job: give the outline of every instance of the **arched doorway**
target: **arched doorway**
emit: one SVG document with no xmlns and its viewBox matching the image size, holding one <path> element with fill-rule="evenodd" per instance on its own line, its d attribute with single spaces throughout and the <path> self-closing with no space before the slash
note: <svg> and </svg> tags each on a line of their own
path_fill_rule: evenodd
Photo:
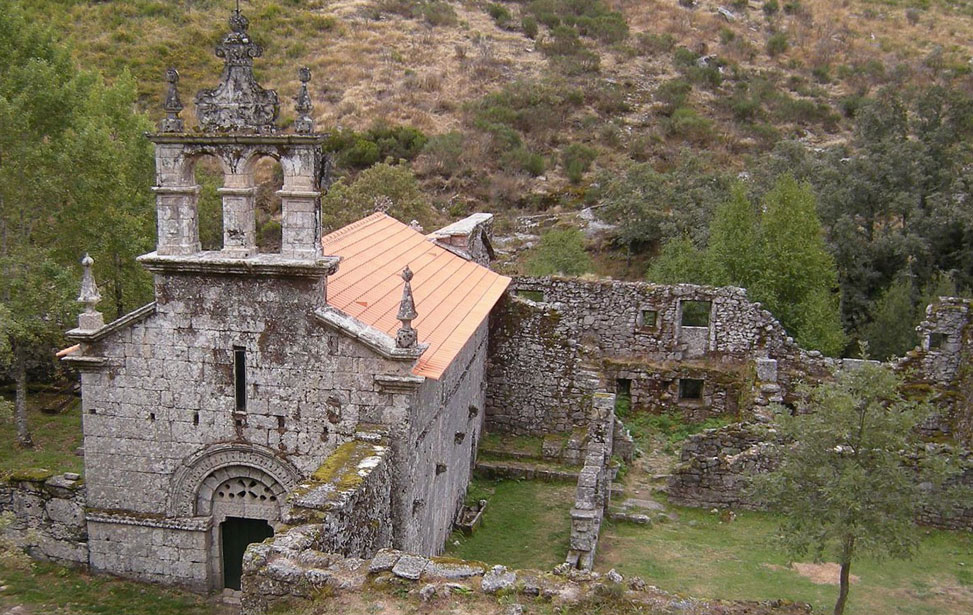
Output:
<svg viewBox="0 0 973 615">
<path fill-rule="evenodd" d="M 217 582 L 217 588 L 239 590 L 242 572 L 242 563 L 244 552 L 249 544 L 262 541 L 274 535 L 274 526 L 280 520 L 280 506 L 286 496 L 286 489 L 268 473 L 258 468 L 243 466 L 229 466 L 220 469 L 207 476 L 200 487 L 197 498 L 197 510 L 199 514 L 211 514 L 213 521 L 213 553 L 211 569 Z"/>
<path fill-rule="evenodd" d="M 187 458 L 174 475 L 170 487 L 170 517 L 208 517 L 211 521 L 208 540 L 210 553 L 207 585 L 212 589 L 238 589 L 243 554 L 248 544 L 261 541 L 270 536 L 279 524 L 287 493 L 300 482 L 300 474 L 293 466 L 262 446 L 224 443 L 210 446 Z"/>
</svg>

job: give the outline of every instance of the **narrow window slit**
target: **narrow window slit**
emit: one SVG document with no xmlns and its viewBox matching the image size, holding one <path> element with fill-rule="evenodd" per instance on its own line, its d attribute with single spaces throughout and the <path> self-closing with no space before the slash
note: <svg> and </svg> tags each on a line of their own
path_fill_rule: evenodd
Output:
<svg viewBox="0 0 973 615">
<path fill-rule="evenodd" d="M 235 395 L 236 411 L 241 412 L 246 411 L 247 402 L 246 389 L 246 349 L 239 346 L 234 346 L 234 369 Z"/>
</svg>

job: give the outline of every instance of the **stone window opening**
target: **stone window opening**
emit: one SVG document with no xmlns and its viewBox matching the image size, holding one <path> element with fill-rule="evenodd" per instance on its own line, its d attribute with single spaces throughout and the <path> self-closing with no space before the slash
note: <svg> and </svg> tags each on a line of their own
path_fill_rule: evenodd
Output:
<svg viewBox="0 0 973 615">
<path fill-rule="evenodd" d="M 149 414 L 149 418 L 150 422 L 154 422 L 156 420 L 156 416 L 154 412 Z"/>
<path fill-rule="evenodd" d="M 615 402 L 615 411 L 617 415 L 624 416 L 631 409 L 631 387 L 632 383 L 631 379 L 623 378 L 616 379 L 615 391 L 616 395 Z"/>
<path fill-rule="evenodd" d="M 199 194 L 197 204 L 198 239 L 200 243 L 200 249 L 204 251 L 221 251 L 224 246 L 224 234 L 223 205 L 219 191 L 224 179 L 224 170 L 219 159 L 211 155 L 203 155 L 195 160 L 192 167 L 195 185 L 199 187 Z"/>
<path fill-rule="evenodd" d="M 460 444 L 465 440 L 466 434 L 465 432 L 456 432 L 454 437 L 454 441 L 456 445 Z"/>
<path fill-rule="evenodd" d="M 658 328 L 658 312 L 654 309 L 642 309 L 639 314 L 638 321 L 638 326 L 643 329 L 649 329 L 654 330 Z"/>
<path fill-rule="evenodd" d="M 681 378 L 679 381 L 679 401 L 702 401 L 703 397 L 704 384 L 705 380 L 690 378 Z"/>
<path fill-rule="evenodd" d="M 710 314 L 712 305 L 710 301 L 685 300 L 680 302 L 681 316 L 681 325 L 685 327 L 708 327 L 710 322 Z"/>
<path fill-rule="evenodd" d="M 193 424 L 194 426 L 198 426 L 200 421 L 199 412 L 194 412 L 193 419 Z"/>
<path fill-rule="evenodd" d="M 948 341 L 948 335 L 940 332 L 933 332 L 929 334 L 928 349 L 931 350 L 936 350 L 942 348 Z"/>
<path fill-rule="evenodd" d="M 235 397 L 235 408 L 237 412 L 245 412 L 247 407 L 246 376 L 246 349 L 239 346 L 233 346 L 234 360 L 234 375 Z"/>
<path fill-rule="evenodd" d="M 437 464 L 436 465 L 435 472 L 437 476 L 442 474 L 445 473 L 447 468 L 445 464 L 441 463 Z"/>
</svg>

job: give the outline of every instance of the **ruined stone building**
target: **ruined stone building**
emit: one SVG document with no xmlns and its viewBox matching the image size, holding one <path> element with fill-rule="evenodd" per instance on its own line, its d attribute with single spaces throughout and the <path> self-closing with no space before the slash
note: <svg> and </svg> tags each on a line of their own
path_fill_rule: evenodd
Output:
<svg viewBox="0 0 973 615">
<path fill-rule="evenodd" d="M 428 555 L 441 549 L 467 485 L 484 416 L 487 315 L 510 281 L 478 263 L 489 250 L 483 239 L 491 217 L 481 215 L 428 236 L 379 212 L 321 238 L 320 195 L 324 166 L 321 135 L 313 132 L 304 70 L 293 135 L 276 130 L 279 107 L 277 93 L 258 86 L 251 67 L 261 48 L 249 38 L 247 19 L 234 12 L 230 30 L 216 50 L 226 63 L 218 86 L 196 94 L 197 130 L 184 128 L 175 71 L 169 71 L 168 117 L 150 138 L 156 146 L 158 249 L 138 259 L 155 276 L 155 301 L 107 325 L 94 310 L 97 290 L 87 271 L 84 295 L 90 306 L 70 335 L 81 347 L 65 359 L 82 371 L 87 533 L 90 568 L 125 576 L 182 584 L 202 590 L 239 586 L 243 548 L 296 516 L 292 508 L 320 506 L 332 493 L 313 490 L 313 482 L 326 482 L 329 456 L 354 457 L 373 473 L 386 473 L 377 498 L 384 504 L 340 522 L 355 525 L 347 550 L 365 555 L 387 545 Z M 256 247 L 254 166 L 264 156 L 279 161 L 283 171 L 281 252 L 261 254 Z M 200 249 L 194 165 L 203 157 L 215 157 L 223 170 L 223 248 L 217 252 Z"/>
<path fill-rule="evenodd" d="M 257 84 L 251 67 L 261 48 L 249 38 L 247 20 L 236 11 L 216 53 L 226 61 L 218 86 L 195 94 L 196 127 L 184 126 L 176 71 L 167 73 L 166 117 L 151 138 L 156 152 L 157 250 L 138 259 L 154 275 L 155 301 L 106 325 L 96 308 L 99 297 L 87 258 L 81 298 L 87 308 L 68 336 L 78 344 L 63 359 L 81 373 L 85 477 L 64 475 L 0 486 L 0 508 L 17 514 L 12 536 L 38 557 L 88 565 L 94 570 L 208 591 L 243 587 L 243 612 L 262 612 L 271 602 L 338 583 L 332 575 L 392 572 L 403 579 L 484 574 L 483 567 L 427 559 L 441 552 L 460 509 L 484 432 L 543 437 L 543 456 L 571 465 L 578 480 L 566 567 L 591 569 L 611 493 L 612 457 L 630 458 L 632 445 L 615 413 L 619 395 L 640 411 L 677 413 L 690 422 L 718 415 L 766 423 L 770 402 L 792 403 L 798 383 L 827 379 L 842 363 L 801 349 L 767 310 L 749 300 L 744 289 L 559 278 L 506 278 L 489 270 L 491 215 L 479 213 L 430 234 L 378 212 L 322 237 L 320 196 L 328 166 L 311 118 L 310 71 L 301 70 L 293 133 L 278 130 L 278 94 Z M 922 346 L 901 361 L 921 386 L 951 391 L 955 408 L 969 408 L 973 315 L 968 301 L 948 300 L 931 309 L 921 330 Z M 742 503 L 737 475 L 757 457 L 761 436 L 739 430 L 704 434 L 690 445 L 670 487 L 673 498 L 706 506 Z M 280 252 L 262 253 L 256 246 L 255 166 L 263 157 L 279 161 L 283 173 Z M 201 250 L 195 164 L 214 158 L 222 170 L 223 245 L 219 251 Z M 968 411 L 955 411 L 929 429 L 948 434 L 971 429 Z"/>
</svg>

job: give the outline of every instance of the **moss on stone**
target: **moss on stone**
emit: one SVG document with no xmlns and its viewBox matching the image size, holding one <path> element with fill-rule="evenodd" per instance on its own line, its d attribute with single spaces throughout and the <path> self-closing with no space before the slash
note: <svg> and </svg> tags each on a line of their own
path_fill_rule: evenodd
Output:
<svg viewBox="0 0 973 615">
<path fill-rule="evenodd" d="M 341 445 L 326 459 L 319 468 L 312 473 L 308 480 L 292 492 L 292 497 L 306 494 L 312 490 L 327 484 L 334 485 L 336 494 L 354 490 L 363 483 L 365 479 L 359 472 L 359 465 L 365 458 L 379 454 L 374 444 L 353 440 Z"/>
<path fill-rule="evenodd" d="M 43 468 L 26 468 L 13 470 L 6 474 L 7 481 L 20 481 L 43 482 L 55 475 L 53 471 Z"/>
</svg>

